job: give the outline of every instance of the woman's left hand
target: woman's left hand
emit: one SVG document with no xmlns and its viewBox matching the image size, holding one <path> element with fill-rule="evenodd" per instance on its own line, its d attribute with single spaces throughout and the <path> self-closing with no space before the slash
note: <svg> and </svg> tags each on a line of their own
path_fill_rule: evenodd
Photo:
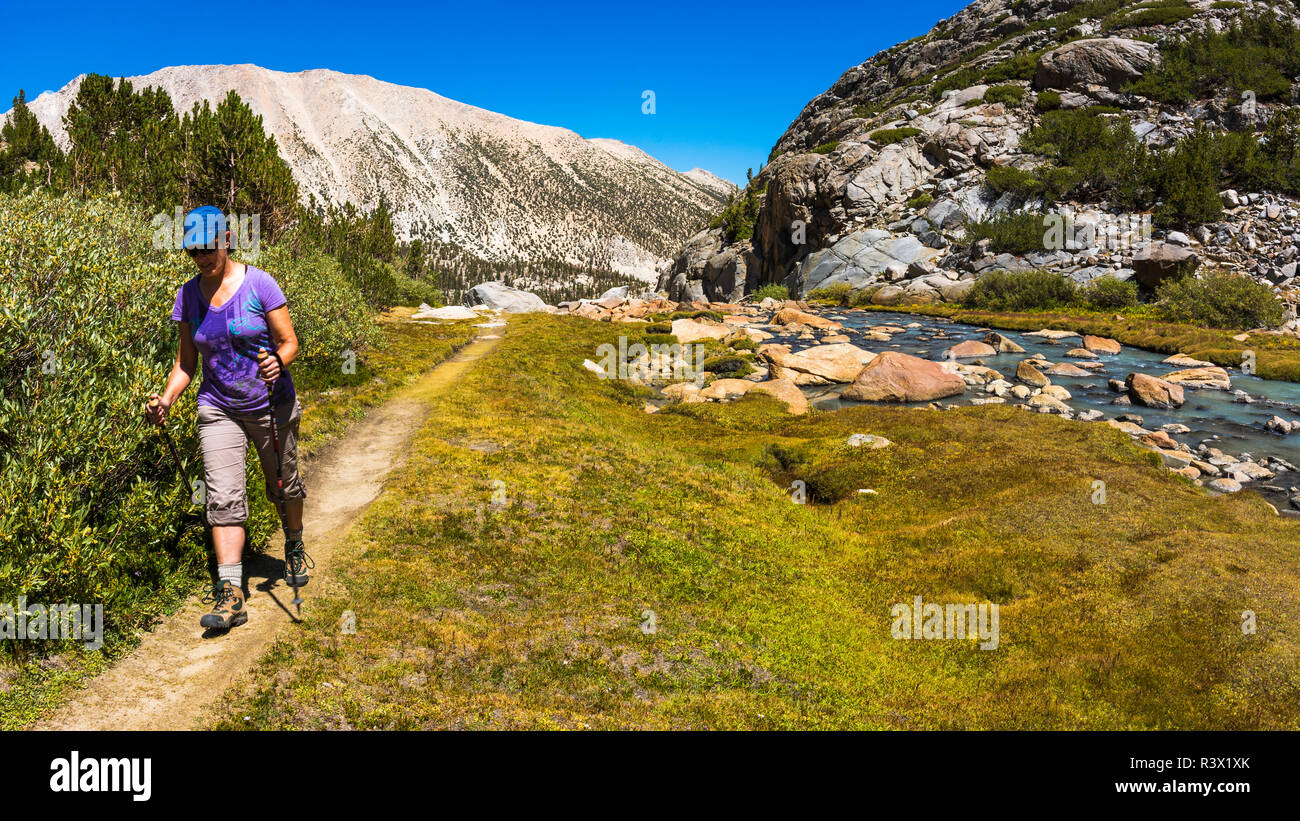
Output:
<svg viewBox="0 0 1300 821">
<path fill-rule="evenodd" d="M 270 383 L 280 376 L 281 370 L 278 359 L 270 353 L 268 353 L 259 360 L 259 376 L 266 382 Z"/>
</svg>

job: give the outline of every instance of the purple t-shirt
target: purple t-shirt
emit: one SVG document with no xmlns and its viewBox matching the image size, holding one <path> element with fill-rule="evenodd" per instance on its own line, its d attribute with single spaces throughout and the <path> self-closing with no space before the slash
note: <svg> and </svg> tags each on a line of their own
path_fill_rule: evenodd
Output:
<svg viewBox="0 0 1300 821">
<path fill-rule="evenodd" d="M 214 406 L 234 413 L 261 413 L 269 411 L 266 384 L 258 375 L 257 356 L 259 348 L 274 351 L 266 318 L 267 313 L 287 304 L 282 290 L 269 274 L 252 266 L 246 266 L 244 280 L 234 294 L 219 308 L 212 307 L 200 292 L 198 275 L 178 289 L 172 317 L 173 321 L 190 323 L 194 342 L 202 358 L 203 374 L 196 404 Z M 275 406 L 293 401 L 296 395 L 291 378 L 286 371 L 275 381 Z"/>
</svg>

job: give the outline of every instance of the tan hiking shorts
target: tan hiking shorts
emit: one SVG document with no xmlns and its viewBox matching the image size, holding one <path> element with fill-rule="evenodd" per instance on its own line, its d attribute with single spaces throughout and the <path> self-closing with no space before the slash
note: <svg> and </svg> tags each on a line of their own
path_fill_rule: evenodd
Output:
<svg viewBox="0 0 1300 821">
<path fill-rule="evenodd" d="M 211 526 L 239 526 L 247 520 L 248 510 L 245 482 L 247 443 L 252 441 L 257 452 L 265 480 L 265 492 L 273 504 L 278 502 L 276 471 L 276 455 L 272 442 L 269 414 L 238 414 L 208 405 L 199 405 L 198 410 L 198 431 L 203 458 L 207 517 Z M 280 447 L 285 499 L 302 499 L 307 495 L 298 470 L 297 443 L 301 406 L 296 397 L 292 405 L 286 403 L 275 409 Z"/>
</svg>

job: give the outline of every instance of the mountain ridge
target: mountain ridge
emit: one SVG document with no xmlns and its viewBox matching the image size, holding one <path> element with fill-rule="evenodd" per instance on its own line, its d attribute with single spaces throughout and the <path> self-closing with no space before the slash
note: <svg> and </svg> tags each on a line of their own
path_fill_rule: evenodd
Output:
<svg viewBox="0 0 1300 821">
<path fill-rule="evenodd" d="M 232 88 L 263 121 L 295 175 L 303 198 L 339 204 L 347 200 L 366 211 L 386 199 L 400 239 L 431 239 L 493 262 L 555 260 L 610 269 L 650 282 L 684 237 L 704 223 L 736 187 L 711 174 L 675 171 L 640 149 L 611 138 L 584 138 L 570 129 L 520 120 L 439 95 L 433 91 L 325 69 L 281 72 L 247 64 L 171 67 L 125 79 L 137 87 L 163 87 L 181 114 L 203 99 L 215 104 Z M 63 150 L 69 145 L 62 121 L 84 73 L 57 91 L 44 93 L 27 104 Z"/>
</svg>

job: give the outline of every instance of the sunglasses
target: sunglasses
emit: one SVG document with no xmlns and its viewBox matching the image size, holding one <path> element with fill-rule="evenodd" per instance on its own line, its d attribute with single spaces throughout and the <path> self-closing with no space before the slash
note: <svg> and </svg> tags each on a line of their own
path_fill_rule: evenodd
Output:
<svg viewBox="0 0 1300 821">
<path fill-rule="evenodd" d="M 185 251 L 192 259 L 200 256 L 207 256 L 215 253 L 219 249 L 213 248 L 186 248 Z"/>
</svg>

